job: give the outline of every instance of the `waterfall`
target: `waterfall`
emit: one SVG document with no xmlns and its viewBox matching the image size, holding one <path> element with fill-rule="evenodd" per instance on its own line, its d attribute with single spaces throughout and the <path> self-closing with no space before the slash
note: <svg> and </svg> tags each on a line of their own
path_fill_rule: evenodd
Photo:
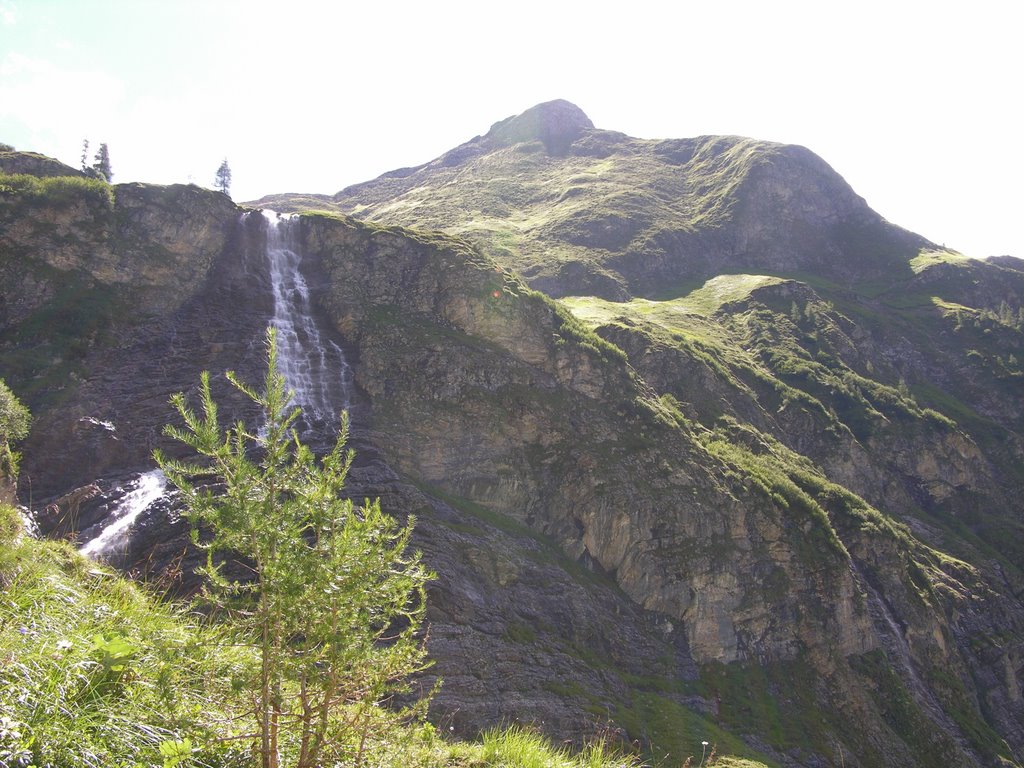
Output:
<svg viewBox="0 0 1024 768">
<path fill-rule="evenodd" d="M 142 512 L 163 496 L 166 488 L 166 479 L 161 470 L 155 469 L 140 475 L 134 483 L 135 487 L 116 502 L 114 507 L 108 515 L 100 533 L 81 547 L 80 552 L 97 559 L 102 559 L 117 546 L 124 543 L 127 538 L 129 529 Z"/>
<path fill-rule="evenodd" d="M 349 408 L 352 374 L 343 352 L 337 344 L 321 336 L 312 309 L 308 285 L 300 269 L 301 249 L 298 239 L 298 222 L 287 216 L 265 209 L 262 214 L 267 222 L 266 254 L 274 302 L 273 325 L 277 330 L 278 369 L 294 394 L 294 403 L 302 409 L 307 432 L 320 424 L 332 430 L 337 428 L 340 412 Z"/>
<path fill-rule="evenodd" d="M 262 214 L 266 222 L 266 263 L 273 300 L 272 324 L 277 330 L 278 368 L 293 396 L 293 403 L 302 409 L 305 437 L 321 434 L 330 438 L 338 429 L 341 411 L 349 409 L 352 386 L 352 371 L 341 348 L 321 334 L 313 313 L 309 287 L 300 269 L 301 249 L 298 239 L 298 220 L 265 209 Z M 142 474 L 124 488 L 128 491 L 115 502 L 102 522 L 99 533 L 87 541 L 80 550 L 83 554 L 102 560 L 127 541 L 132 523 L 166 493 L 167 480 L 159 468 Z"/>
</svg>

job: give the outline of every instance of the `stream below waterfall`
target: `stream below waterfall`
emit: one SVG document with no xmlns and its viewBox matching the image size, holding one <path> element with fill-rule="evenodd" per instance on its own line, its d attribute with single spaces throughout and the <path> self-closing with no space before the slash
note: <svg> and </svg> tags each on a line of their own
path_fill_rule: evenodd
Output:
<svg viewBox="0 0 1024 768">
<path fill-rule="evenodd" d="M 129 529 L 139 516 L 155 502 L 163 496 L 166 490 L 166 478 L 161 470 L 155 469 L 141 475 L 126 487 L 131 489 L 115 503 L 103 522 L 103 526 L 99 533 L 87 541 L 80 549 L 81 553 L 97 559 L 104 559 L 119 547 L 125 544 L 129 534 Z"/>
</svg>

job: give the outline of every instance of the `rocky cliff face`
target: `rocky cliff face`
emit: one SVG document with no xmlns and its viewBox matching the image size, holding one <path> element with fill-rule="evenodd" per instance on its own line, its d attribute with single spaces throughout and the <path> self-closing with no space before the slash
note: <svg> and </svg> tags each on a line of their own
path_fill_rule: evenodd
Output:
<svg viewBox="0 0 1024 768">
<path fill-rule="evenodd" d="M 634 445 L 606 460 L 588 455 L 587 446 L 611 444 L 623 429 L 587 430 L 602 419 L 592 412 L 568 422 L 580 439 L 559 436 L 553 419 L 540 403 L 477 404 L 481 379 L 495 392 L 505 375 L 477 356 L 419 358 L 401 381 L 376 393 L 396 414 L 388 435 L 401 423 L 411 440 L 391 447 L 412 473 L 443 477 L 461 492 L 517 515 L 557 537 L 566 551 L 597 562 L 640 602 L 684 620 L 693 654 L 702 662 L 789 659 L 793 647 L 816 659 L 827 611 L 818 611 L 817 641 L 802 634 L 794 617 L 819 601 L 836 607 L 864 659 L 881 652 L 920 706 L 919 714 L 948 733 L 970 729 L 956 705 L 958 684 L 938 681 L 949 668 L 968 691 L 980 679 L 995 679 L 965 637 L 985 637 L 986 611 L 971 609 L 971 593 L 997 591 L 1008 601 L 1006 635 L 1019 635 L 1021 580 L 1020 470 L 1020 278 L 1003 264 L 971 262 L 881 220 L 825 163 L 806 150 L 727 136 L 649 142 L 594 128 L 562 104 L 548 122 L 541 106 L 508 121 L 430 163 L 348 189 L 319 204 L 378 222 L 422 225 L 462 235 L 534 287 L 560 297 L 581 320 L 626 353 L 640 392 L 632 402 L 656 402 L 680 416 L 683 448 L 671 447 L 668 459 L 646 445 Z M 798 509 L 828 524 L 801 529 L 797 561 L 828 560 L 829 540 L 852 580 L 827 574 L 833 593 L 814 587 L 791 604 L 754 598 L 754 592 L 788 591 L 815 580 L 792 572 L 786 546 L 757 551 L 779 537 L 769 526 L 773 505 L 790 526 Z M 1013 683 L 1001 692 L 989 687 L 975 700 L 1003 736 L 1015 744 L 1021 733 L 1001 712 L 1019 709 Z M 556 469 L 570 491 L 523 480 L 544 477 L 556 449 L 572 441 L 577 462 Z M 703 502 L 674 514 L 687 488 L 648 474 L 661 461 L 665 477 L 677 477 L 677 456 Z M 907 754 L 954 752 L 972 739 L 954 736 L 943 748 L 912 745 Z M 509 428 L 509 413 L 545 414 L 540 427 Z M 625 493 L 593 488 L 580 464 Z M 457 413 L 436 414 L 421 403 L 459 401 Z M 554 151 L 544 137 L 564 124 L 565 144 Z M 387 360 L 408 336 L 404 329 L 388 337 Z M 373 378 L 402 377 L 385 366 L 383 349 Z M 773 633 L 773 615 L 794 631 L 787 640 Z M 1000 661 L 1019 672 L 1019 645 Z M 517 125 L 514 138 L 495 141 L 501 125 Z M 633 424 L 624 431 L 640 443 L 650 432 Z M 665 448 L 676 438 L 659 433 L 650 442 Z M 480 459 L 486 478 L 465 477 Z M 677 583 L 669 563 L 687 563 Z M 626 408 L 617 407 L 612 420 L 621 429 Z M 549 453 L 533 465 L 539 442 Z M 736 556 L 725 541 L 752 552 Z M 729 484 L 738 475 L 748 496 Z M 719 507 L 713 487 L 730 499 Z M 630 522 L 610 520 L 623 508 Z M 478 440 L 492 423 L 500 432 Z M 840 632 L 836 646 L 852 653 Z"/>
<path fill-rule="evenodd" d="M 236 280 L 239 268 L 227 266 L 242 237 L 236 207 L 224 196 L 194 187 L 158 187 L 137 184 L 110 186 L 98 180 L 59 177 L 30 184 L 16 180 L 0 200 L 0 273 L 5 288 L 0 299 L 0 340 L 5 378 L 18 383 L 20 393 L 36 415 L 36 426 L 26 445 L 25 478 L 33 484 L 24 493 L 44 499 L 107 473 L 130 470 L 146 462 L 165 410 L 167 392 L 183 387 L 181 364 L 197 373 L 204 361 L 203 347 L 173 347 L 179 329 L 218 312 L 210 295 Z M 243 327 L 248 301 L 235 294 L 240 312 L 233 318 L 220 306 L 220 323 L 209 322 L 202 334 L 224 333 L 221 344 L 237 345 L 232 329 Z M 137 430 L 147 432 L 146 440 L 126 439 L 117 429 Z"/>
<path fill-rule="evenodd" d="M 843 365 L 804 373 L 805 391 L 770 376 L 757 363 L 750 313 L 764 327 L 784 328 L 794 301 L 819 301 L 807 287 L 779 280 L 729 304 L 717 322 L 737 324 L 736 361 L 753 387 L 684 347 L 656 352 L 640 331 L 599 324 L 637 363 L 634 371 L 504 271 L 459 244 L 322 216 L 304 219 L 309 257 L 326 275 L 325 308 L 348 343 L 360 351 L 356 379 L 374 402 L 375 440 L 402 472 L 525 523 L 557 541 L 564 552 L 610 576 L 634 601 L 670 620 L 700 666 L 758 661 L 769 666 L 797 661 L 831 680 L 826 699 L 833 708 L 856 705 L 876 714 L 861 721 L 865 734 L 885 729 L 886 713 L 878 701 L 863 701 L 865 668 L 841 660 L 888 658 L 890 682 L 921 702 L 912 719 L 951 736 L 928 753 L 951 762 L 962 748 L 974 761 L 979 755 L 951 713 L 964 689 L 927 680 L 953 668 L 955 680 L 974 680 L 984 663 L 963 639 L 984 637 L 991 617 L 974 596 L 998 593 L 1005 633 L 1018 636 L 1024 616 L 1001 567 L 973 566 L 937 551 L 943 535 L 909 510 L 924 504 L 934 513 L 952 497 L 975 497 L 992 483 L 991 470 L 976 443 L 950 420 L 922 410 L 912 398 L 849 372 L 842 418 L 816 375 L 840 391 Z M 824 304 L 811 322 L 821 324 L 818 360 L 854 353 L 853 328 Z M 1004 713 L 1021 708 L 1012 687 L 984 692 Z M 681 402 L 710 396 L 737 414 L 731 418 Z M 876 502 L 874 507 L 831 479 L 834 475 Z M 997 716 L 1001 733 L 1016 733 L 1013 717 Z M 920 744 L 905 745 L 905 759 L 915 761 Z M 1010 649 L 999 663 L 1014 666 L 1018 651 Z M 689 350 L 689 362 L 669 367 Z M 819 465 L 796 451 L 823 457 Z M 772 312 L 782 299 L 786 312 Z"/>
<path fill-rule="evenodd" d="M 641 605 L 687 623 L 688 639 L 697 659 L 731 661 L 744 656 L 788 658 L 796 653 L 803 622 L 770 622 L 773 610 L 795 614 L 795 604 L 811 597 L 802 587 L 823 597 L 821 612 L 805 619 L 820 626 L 805 633 L 851 653 L 866 650 L 866 623 L 838 620 L 856 615 L 854 590 L 844 563 L 826 551 L 814 568 L 826 571 L 820 583 L 795 554 L 794 531 L 784 531 L 774 509 L 758 509 L 748 489 L 723 483 L 724 467 L 711 459 L 695 438 L 624 364 L 621 354 L 580 330 L 557 306 L 456 242 L 440 241 L 410 248 L 407 236 L 321 217 L 308 219 L 309 254 L 325 269 L 331 290 L 323 301 L 340 329 L 354 328 L 347 341 L 360 350 L 357 381 L 373 400 L 380 445 L 399 470 L 523 522 L 555 539 L 573 558 L 593 561 Z M 729 573 L 758 572 L 800 586 L 795 593 L 757 600 L 738 612 L 741 595 Z M 723 543 L 715 558 L 710 553 L 683 560 L 679 551 L 716 537 Z M 747 499 L 737 506 L 735 493 Z"/>
<path fill-rule="evenodd" d="M 434 712 L 466 732 L 510 718 L 530 718 L 557 735 L 581 738 L 603 723 L 655 752 L 683 757 L 707 736 L 781 765 L 997 765 L 1024 753 L 1021 461 L 1021 273 L 997 264 L 967 262 L 881 220 L 824 163 L 805 150 L 733 138 L 645 142 L 598 129 L 574 106 L 559 101 L 507 120 L 426 166 L 395 172 L 315 205 L 353 210 L 391 226 L 322 213 L 304 215 L 298 223 L 303 263 L 325 337 L 343 346 L 355 371 L 353 496 L 380 496 L 387 511 L 419 518 L 418 543 L 440 578 L 431 594 L 430 649 L 445 681 Z M 26 471 L 43 526 L 57 534 L 103 524 L 126 474 L 143 470 L 170 412 L 167 395 L 196 385 L 199 370 L 237 369 L 257 379 L 262 330 L 271 313 L 263 219 L 198 188 L 114 187 L 84 180 L 51 188 L 14 179 L 0 196 L 2 374 L 39 417 L 26 451 Z M 191 558 L 172 502 L 149 509 L 118 559 L 124 567 L 185 591 Z M 440 235 L 393 226 L 404 222 L 448 230 Z M 226 416 L 245 413 L 244 403 L 227 398 Z"/>
<path fill-rule="evenodd" d="M 47 156 L 32 152 L 21 152 L 5 149 L 0 151 L 0 172 L 9 175 L 26 174 L 38 177 L 85 177 L 84 173 Z"/>
</svg>

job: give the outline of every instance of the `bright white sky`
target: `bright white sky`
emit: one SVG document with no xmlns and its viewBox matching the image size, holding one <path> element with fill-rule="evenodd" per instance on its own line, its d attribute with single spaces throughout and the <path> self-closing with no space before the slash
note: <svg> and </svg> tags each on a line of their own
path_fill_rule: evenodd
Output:
<svg viewBox="0 0 1024 768">
<path fill-rule="evenodd" d="M 332 192 L 399 167 L 420 164 L 539 102 L 564 97 L 581 107 L 598 126 L 645 138 L 677 138 L 708 134 L 736 134 L 805 145 L 827 160 L 874 208 L 891 221 L 970 255 L 1024 254 L 1024 171 L 1022 97 L 1024 90 L 1024 8 L 1019 0 L 861 0 L 854 2 L 763 0 L 688 0 L 460 2 L 372 0 L 358 4 L 334 0 L 0 0 L 0 141 L 79 165 L 83 138 L 108 143 L 116 181 L 189 182 L 210 186 L 222 158 L 233 168 L 233 198 L 242 201 L 277 192 Z"/>
</svg>

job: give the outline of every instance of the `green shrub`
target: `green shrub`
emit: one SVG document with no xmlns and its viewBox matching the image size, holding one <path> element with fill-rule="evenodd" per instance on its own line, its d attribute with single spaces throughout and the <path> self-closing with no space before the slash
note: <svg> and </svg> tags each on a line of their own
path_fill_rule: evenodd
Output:
<svg viewBox="0 0 1024 768">
<path fill-rule="evenodd" d="M 8 200 L 16 204 L 36 206 L 41 205 L 64 208 L 80 202 L 106 210 L 113 210 L 114 198 L 111 185 L 100 179 L 77 176 L 65 176 L 39 177 L 27 174 L 0 174 L 0 201 Z"/>
<path fill-rule="evenodd" d="M 308 768 L 345 756 L 354 766 L 365 764 L 368 719 L 376 703 L 405 688 L 406 677 L 425 667 L 425 650 L 418 636 L 425 609 L 425 585 L 433 576 L 422 566 L 419 555 L 406 552 L 414 520 L 402 526 L 381 511 L 379 500 L 357 507 L 341 494 L 354 454 L 344 448 L 349 428 L 344 414 L 335 448 L 319 461 L 293 430 L 300 411 L 289 406 L 292 396 L 277 368 L 275 331 L 267 330 L 267 375 L 259 393 L 229 373 L 228 379 L 262 409 L 263 425 L 251 430 L 241 423 L 222 431 L 206 372 L 201 379 L 202 416 L 190 410 L 181 392 L 171 399 L 186 427 L 167 427 L 166 432 L 202 457 L 202 463 L 175 462 L 157 453 L 157 462 L 183 495 L 192 522 L 206 531 L 208 598 L 234 631 L 233 644 L 250 648 L 255 662 L 245 673 L 244 684 L 253 694 L 251 743 L 264 768 L 276 768 L 287 753 L 287 764 Z M 227 576 L 214 556 L 242 554 L 249 567 L 245 578 Z M 211 483 L 224 489 L 214 493 Z"/>
<path fill-rule="evenodd" d="M 0 494 L 5 483 L 13 483 L 17 479 L 20 455 L 11 449 L 12 444 L 23 439 L 27 436 L 31 420 L 30 412 L 18 399 L 1 378 L 0 380 Z"/>
</svg>

